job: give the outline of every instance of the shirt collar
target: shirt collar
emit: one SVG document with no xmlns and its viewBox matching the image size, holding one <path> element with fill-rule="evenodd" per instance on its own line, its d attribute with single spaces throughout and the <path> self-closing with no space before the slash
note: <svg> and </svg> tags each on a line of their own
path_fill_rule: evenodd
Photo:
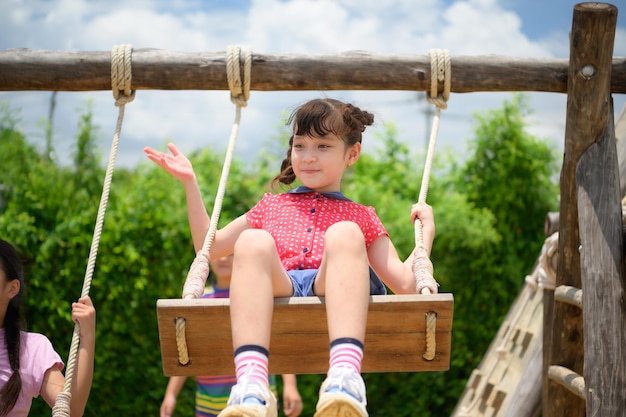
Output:
<svg viewBox="0 0 626 417">
<path fill-rule="evenodd" d="M 318 193 L 330 198 L 347 201 L 353 201 L 346 197 L 343 193 L 339 191 L 333 192 L 322 192 Z M 314 190 L 309 188 L 305 186 L 300 186 L 296 188 L 289 190 L 288 193 L 297 194 L 302 193 L 306 193 L 315 192 Z"/>
</svg>

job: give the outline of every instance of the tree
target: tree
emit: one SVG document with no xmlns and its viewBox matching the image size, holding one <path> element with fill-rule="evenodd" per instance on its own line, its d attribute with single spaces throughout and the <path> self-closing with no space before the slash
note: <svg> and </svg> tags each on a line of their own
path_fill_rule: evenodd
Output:
<svg viewBox="0 0 626 417">
<path fill-rule="evenodd" d="M 501 108 L 476 116 L 478 124 L 467 161 L 456 161 L 444 152 L 437 152 L 427 198 L 436 213 L 437 235 L 431 257 L 441 292 L 453 292 L 455 299 L 451 367 L 448 372 L 366 374 L 370 416 L 449 415 L 463 390 L 465 382 L 482 357 L 541 249 L 544 214 L 557 208 L 556 166 L 554 152 L 543 142 L 525 132 L 524 117 L 529 110 L 524 96 L 515 96 Z M 135 414 L 138 409 L 149 415 L 157 415 L 167 380 L 161 369 L 155 304 L 158 298 L 179 298 L 187 271 L 195 255 L 188 228 L 184 192 L 177 182 L 155 164 L 145 162 L 132 169 L 115 170 L 91 291 L 98 315 L 95 377 L 86 415 Z M 47 334 L 65 360 L 73 327 L 70 317 L 70 303 L 80 296 L 104 175 L 100 156 L 95 146 L 96 130 L 88 107 L 78 127 L 74 164 L 60 167 L 31 145 L 17 128 L 17 112 L 5 106 L 0 108 L 0 165 L 4 169 L 0 191 L 0 230 L 3 237 L 16 245 L 26 261 L 26 314 L 30 330 Z M 348 198 L 375 207 L 403 259 L 409 255 L 415 244 L 409 213 L 419 194 L 424 156 L 403 144 L 394 125 L 389 123 L 382 134 L 379 152 L 364 155 L 348 172 L 342 189 Z M 221 214 L 221 225 L 242 214 L 265 193 L 284 156 L 268 153 L 251 165 L 233 161 Z M 224 156 L 218 150 L 206 149 L 190 154 L 208 210 L 212 210 Z M 306 375 L 298 378 L 305 407 L 303 415 L 312 415 L 323 375 Z M 194 389 L 191 379 L 179 401 L 180 410 L 192 410 Z M 42 401 L 35 401 L 31 415 L 50 412 Z M 285 131 L 279 138 L 286 145 Z"/>
</svg>

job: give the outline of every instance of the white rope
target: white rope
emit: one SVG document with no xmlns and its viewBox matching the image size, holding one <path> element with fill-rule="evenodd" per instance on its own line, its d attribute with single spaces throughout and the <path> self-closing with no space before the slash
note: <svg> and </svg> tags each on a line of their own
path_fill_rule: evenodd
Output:
<svg viewBox="0 0 626 417">
<path fill-rule="evenodd" d="M 113 95 L 116 100 L 114 104 L 120 108 L 105 176 L 102 194 L 98 210 L 95 228 L 82 289 L 81 297 L 88 296 L 95 266 L 96 260 L 112 179 L 124 114 L 124 105 L 134 100 L 134 93 L 131 89 L 131 82 L 132 76 L 131 65 L 132 45 L 119 45 L 113 47 L 111 61 L 111 75 Z M 52 417 L 70 416 L 71 388 L 80 338 L 80 328 L 77 323 L 74 328 L 66 370 L 63 391 L 58 395 L 52 410 Z"/>
<path fill-rule="evenodd" d="M 440 116 L 440 110 L 447 108 L 447 101 L 450 95 L 451 81 L 451 65 L 448 50 L 435 49 L 431 49 L 429 53 L 431 57 L 431 83 L 430 96 L 427 96 L 428 101 L 436 106 L 436 109 L 429 142 L 418 202 L 425 203 L 426 201 L 436 141 L 438 133 Z M 416 217 L 415 224 L 415 235 L 416 249 L 414 254 L 413 269 L 416 281 L 416 293 L 436 293 L 438 290 L 438 285 L 432 275 L 432 264 L 428 258 L 423 243 L 423 226 L 420 220 Z M 438 93 L 438 86 L 439 82 L 444 82 L 444 91 L 440 96 Z"/>
<path fill-rule="evenodd" d="M 235 120 L 232 129 L 223 167 L 209 227 L 202 248 L 197 254 L 190 268 L 183 290 L 183 298 L 198 298 L 202 296 L 209 270 L 210 249 L 216 233 L 228 176 L 233 157 L 235 144 L 238 134 L 242 107 L 246 107 L 249 96 L 252 55 L 251 49 L 246 49 L 243 59 L 244 66 L 243 83 L 241 77 L 241 48 L 237 46 L 228 46 L 226 59 L 228 84 L 231 92 L 231 100 L 236 106 Z"/>
<path fill-rule="evenodd" d="M 239 130 L 242 107 L 246 107 L 249 96 L 252 60 L 252 53 L 250 49 L 244 50 L 243 65 L 243 82 L 241 72 L 241 48 L 237 46 L 229 46 L 227 52 L 227 78 L 231 95 L 231 100 L 236 106 L 235 120 L 232 128 L 224 163 L 211 217 L 210 224 L 202 247 L 197 253 L 188 273 L 183 289 L 183 299 L 198 298 L 202 296 L 209 273 L 210 249 L 216 233 L 231 164 L 233 159 L 234 149 Z M 189 363 L 189 359 L 185 335 L 186 321 L 182 317 L 176 319 L 176 341 L 180 365 L 185 365 Z"/>
</svg>

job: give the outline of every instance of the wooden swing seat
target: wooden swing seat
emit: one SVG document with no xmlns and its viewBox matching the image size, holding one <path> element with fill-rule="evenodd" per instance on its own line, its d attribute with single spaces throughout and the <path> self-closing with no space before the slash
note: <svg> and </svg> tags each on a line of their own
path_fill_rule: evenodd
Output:
<svg viewBox="0 0 626 417">
<path fill-rule="evenodd" d="M 362 372 L 407 372 L 444 371 L 449 369 L 452 322 L 453 316 L 453 295 L 449 293 L 428 295 L 378 295 L 370 297 Z M 234 375 L 234 371 L 230 316 L 230 300 L 226 298 L 201 298 L 197 299 L 157 299 L 157 315 L 164 376 Z M 329 344 L 326 315 L 323 297 L 289 297 L 275 299 L 270 347 L 269 373 L 274 374 L 325 374 L 328 368 Z M 429 360 L 424 358 L 427 340 L 427 331 L 432 332 L 432 327 L 427 326 L 427 314 L 436 313 L 436 326 L 434 332 L 434 357 Z M 180 363 L 178 343 L 181 339 L 185 341 L 189 362 L 184 365 Z M 176 319 L 185 319 L 184 335 L 177 337 Z"/>
</svg>

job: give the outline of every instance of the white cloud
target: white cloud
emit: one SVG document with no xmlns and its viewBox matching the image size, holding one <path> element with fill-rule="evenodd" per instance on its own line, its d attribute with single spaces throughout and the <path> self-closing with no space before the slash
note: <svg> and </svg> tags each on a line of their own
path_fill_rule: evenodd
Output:
<svg viewBox="0 0 626 417">
<path fill-rule="evenodd" d="M 431 48 L 448 48 L 452 55 L 504 55 L 518 57 L 568 57 L 568 27 L 554 27 L 548 35 L 537 39 L 523 31 L 532 25 L 506 7 L 508 0 L 425 0 L 416 5 L 415 0 L 252 0 L 249 10 L 237 9 L 227 2 L 203 2 L 199 0 L 162 1 L 158 0 L 96 2 L 92 0 L 5 0 L 0 19 L 0 48 L 23 48 L 54 50 L 105 51 L 117 44 L 130 43 L 136 48 L 152 48 L 175 51 L 223 51 L 230 45 L 251 46 L 254 52 L 266 54 L 310 53 L 315 54 L 362 50 L 375 53 L 426 55 Z M 185 152 L 208 144 L 223 149 L 228 141 L 234 117 L 234 108 L 227 91 L 143 91 L 137 91 L 136 100 L 126 106 L 126 117 L 121 139 L 118 164 L 128 166 L 145 159 L 142 150 L 145 145 L 159 146 L 167 139 L 174 140 Z M 377 124 L 369 131 L 365 141 L 372 140 L 383 122 L 395 122 L 403 139 L 414 146 L 422 146 L 427 135 L 430 109 L 417 92 L 346 91 L 336 92 L 253 92 L 247 108 L 243 109 L 237 149 L 238 156 L 250 159 L 276 134 L 281 115 L 306 99 L 323 94 L 352 101 L 376 114 Z M 93 100 L 94 122 L 100 126 L 101 146 L 107 156 L 117 115 L 111 92 L 58 93 L 54 127 L 59 158 L 66 158 L 78 124 L 79 109 L 84 112 L 86 100 Z M 437 148 L 452 147 L 461 157 L 464 153 L 465 143 L 473 135 L 472 112 L 496 108 L 510 95 L 506 93 L 451 94 L 448 110 L 443 112 Z M 565 95 L 533 93 L 530 102 L 536 113 L 531 120 L 533 133 L 549 139 L 560 146 L 564 138 Z M 21 108 L 24 130 L 36 140 L 43 141 L 43 129 L 36 124 L 47 117 L 51 92 L 0 92 L 0 100 L 9 100 L 13 106 Z M 617 31 L 614 56 L 626 56 L 626 30 L 622 24 Z M 624 95 L 615 97 L 618 112 L 624 102 Z M 375 144 L 365 143 L 365 149 L 375 149 Z"/>
</svg>

